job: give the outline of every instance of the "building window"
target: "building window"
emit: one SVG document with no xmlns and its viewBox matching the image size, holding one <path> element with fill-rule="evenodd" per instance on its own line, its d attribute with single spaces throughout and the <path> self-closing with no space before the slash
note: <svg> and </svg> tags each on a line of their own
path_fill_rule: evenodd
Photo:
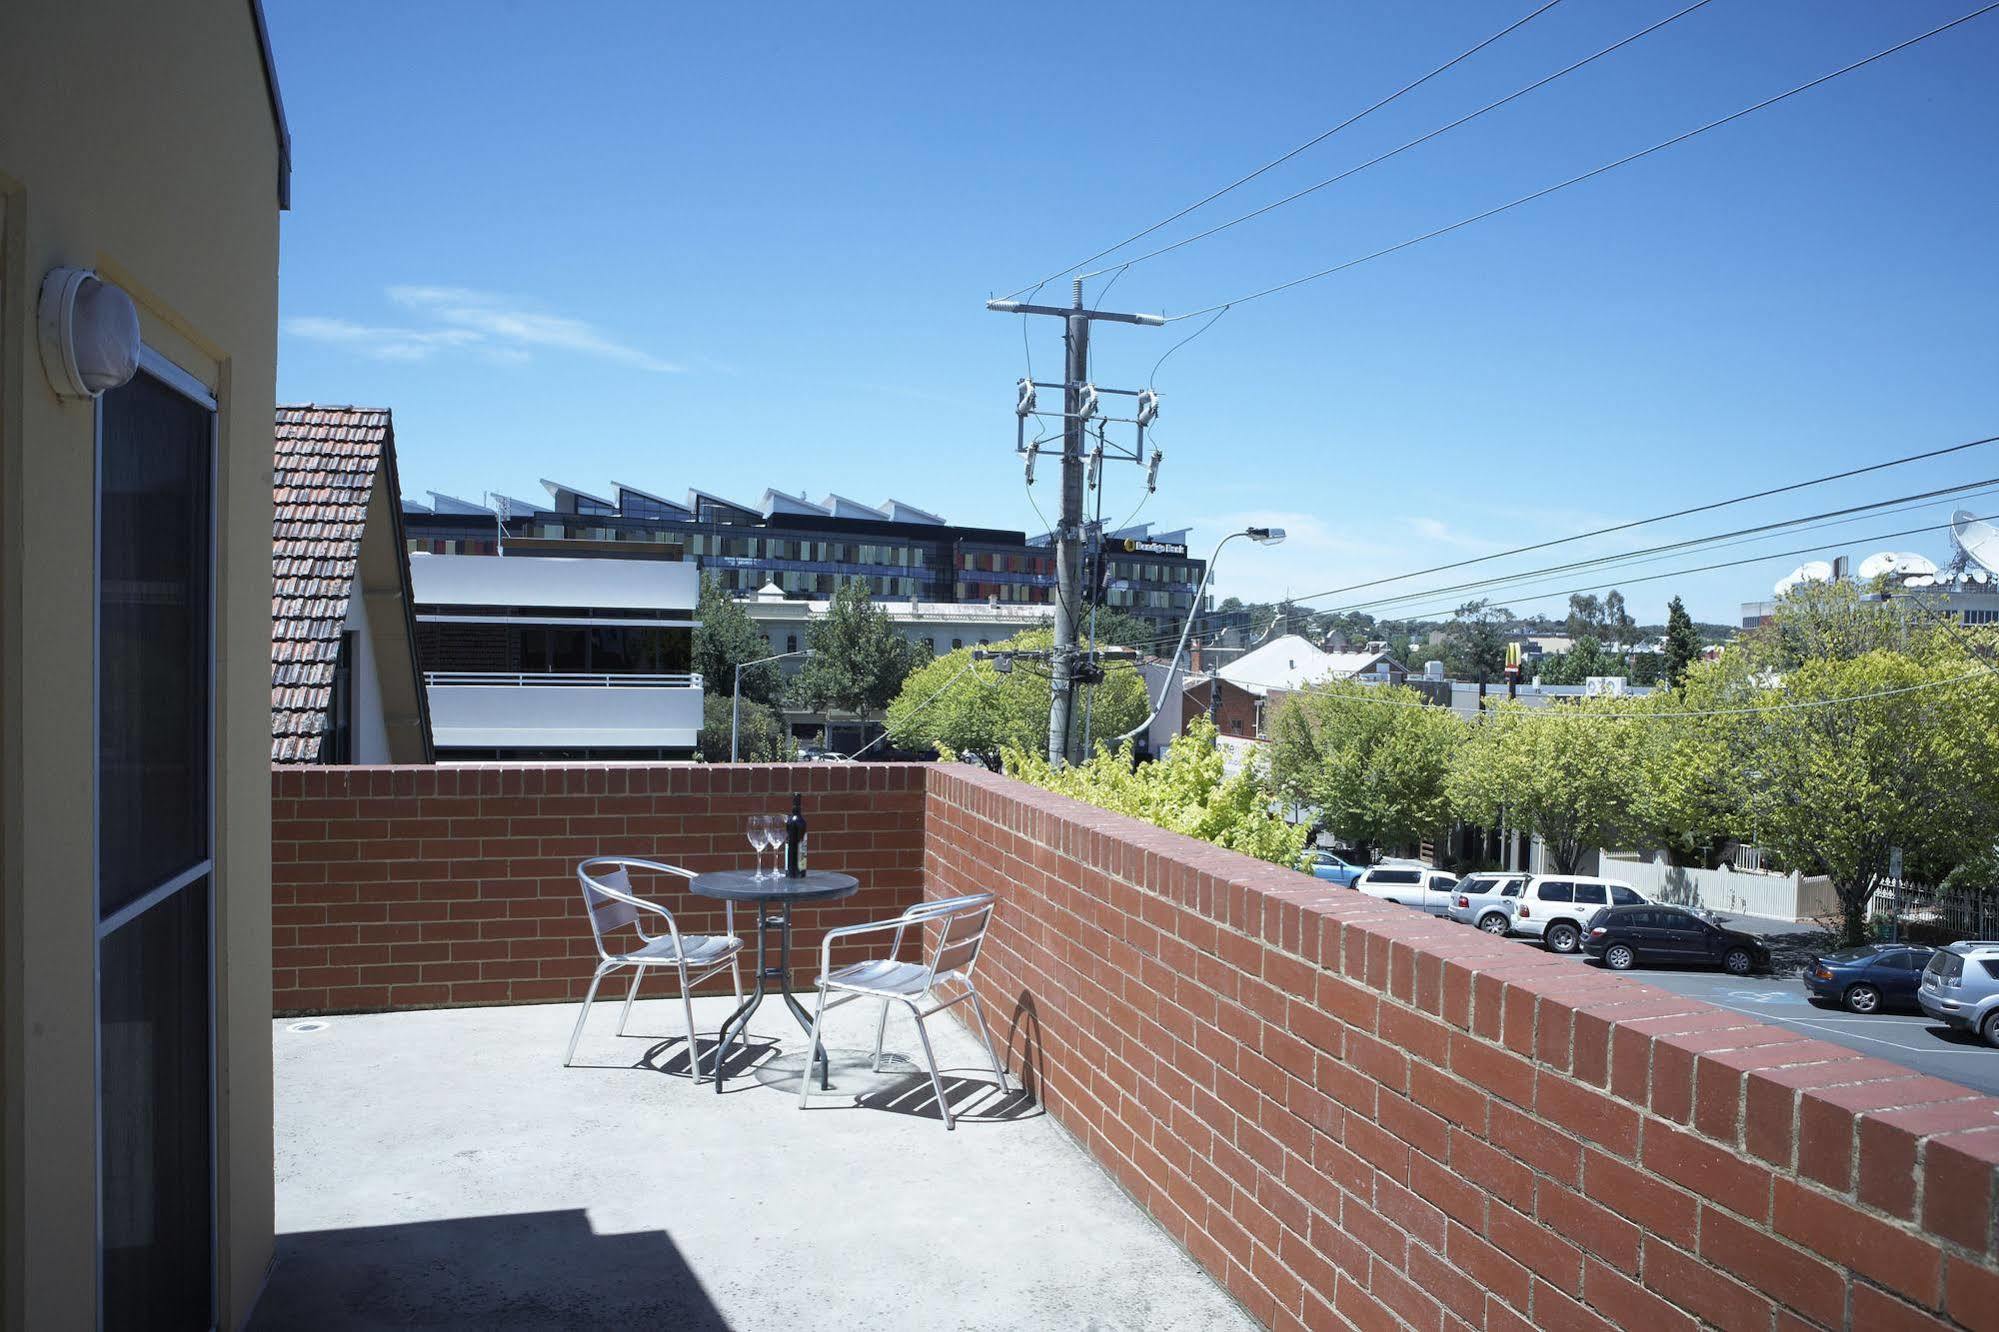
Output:
<svg viewBox="0 0 1999 1332">
<path fill-rule="evenodd" d="M 786 653 L 796 653 L 799 649 L 799 640 L 797 634 L 789 634 L 786 640 Z"/>
<path fill-rule="evenodd" d="M 343 765 L 353 763 L 353 661 L 356 634 L 352 631 L 344 631 L 340 637 L 330 694 L 326 730 L 320 748 L 320 761 L 325 764 Z"/>
<path fill-rule="evenodd" d="M 964 645 L 963 639 L 955 637 L 952 640 L 952 649 L 957 650 L 962 649 Z"/>
</svg>

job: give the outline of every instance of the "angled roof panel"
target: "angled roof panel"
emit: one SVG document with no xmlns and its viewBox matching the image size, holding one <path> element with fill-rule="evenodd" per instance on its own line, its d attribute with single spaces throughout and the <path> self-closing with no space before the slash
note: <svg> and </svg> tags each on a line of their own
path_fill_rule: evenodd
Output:
<svg viewBox="0 0 1999 1332">
<path fill-rule="evenodd" d="M 767 489 L 762 496 L 763 513 L 766 517 L 774 513 L 784 513 L 814 516 L 830 516 L 830 512 L 826 507 L 814 503 L 800 495 L 793 495 L 773 489 Z"/>
<path fill-rule="evenodd" d="M 484 504 L 465 500 L 435 491 L 428 491 L 432 503 L 431 512 L 439 514 L 458 515 L 495 516 L 493 509 Z"/>
<path fill-rule="evenodd" d="M 618 507 L 621 513 L 627 509 L 626 495 L 630 495 L 644 501 L 646 505 L 662 508 L 678 514 L 691 516 L 692 512 L 686 505 L 628 484 L 613 480 L 612 485 L 618 501 Z"/>
<path fill-rule="evenodd" d="M 685 506 L 699 518 L 707 511 L 717 509 L 726 510 L 750 520 L 760 519 L 764 516 L 760 510 L 711 493 L 690 488 Z"/>
<path fill-rule="evenodd" d="M 589 492 L 585 492 L 571 486 L 542 477 L 540 483 L 547 489 L 559 508 L 562 498 L 566 494 L 582 501 L 588 501 L 603 508 L 615 510 L 616 506 L 612 501 Z"/>
<path fill-rule="evenodd" d="M 888 514 L 883 511 L 834 493 L 829 493 L 820 506 L 837 518 L 846 518 L 883 521 L 888 520 Z"/>
<path fill-rule="evenodd" d="M 892 497 L 883 504 L 882 508 L 893 521 L 931 525 L 945 525 L 945 519 L 939 515 L 923 510 Z"/>
</svg>

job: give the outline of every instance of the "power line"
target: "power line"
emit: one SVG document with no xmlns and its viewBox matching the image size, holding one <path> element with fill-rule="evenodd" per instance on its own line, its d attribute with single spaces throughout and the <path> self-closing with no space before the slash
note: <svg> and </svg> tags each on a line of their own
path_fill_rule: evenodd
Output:
<svg viewBox="0 0 1999 1332">
<path fill-rule="evenodd" d="M 1456 231 L 1573 186 L 1686 141 L 1902 51 L 1999 8 L 1999 3 L 1993 3 L 1769 98 L 1558 183 L 1379 250 L 1227 301 L 1166 318 L 1168 323 L 1198 317 L 1232 305 L 1240 305 L 1309 283 Z"/>
<path fill-rule="evenodd" d="M 1571 563 L 1516 572 L 1484 580 L 1434 588 L 1324 608 L 1306 614 L 1341 615 L 1472 591 L 1491 590 L 1503 595 L 1508 586 L 1552 575 L 1657 563 L 1665 555 L 1700 548 L 1721 549 L 1753 543 L 1790 530 L 1812 530 L 1851 524 L 1865 517 L 1930 507 L 1944 497 L 1975 498 L 1999 492 L 1999 476 L 1943 488 L 1799 517 Z M 1141 649 L 1177 640 L 1178 631 L 1126 645 Z M 1423 618 L 1419 615 L 1381 613 L 1376 619 L 1391 620 Z M 1784 558 L 1787 552 L 1768 552 L 1745 562 Z M 1197 619 L 1197 627 L 1212 627 L 1218 612 Z M 1598 587 L 1639 580 L 1621 577 Z M 1822 550 L 1843 541 L 1811 549 Z"/>
<path fill-rule="evenodd" d="M 1098 252 L 1011 293 L 1003 299 L 1010 300 L 1074 272 L 1184 217 L 1288 161 L 1395 101 L 1555 7 L 1561 0 L 1547 0 L 1536 9 L 1383 98 L 1296 147 L 1167 217 Z"/>
<path fill-rule="evenodd" d="M 1925 507 L 1944 498 L 1999 486 L 1999 476 L 1916 494 L 1908 495 L 1641 549 L 1475 581 L 1327 608 L 1329 613 L 1346 613 L 1466 592 L 1505 588 L 1511 584 L 1545 576 L 1605 568 L 1649 557 L 1704 547 L 1743 544 L 1790 530 L 1838 525 L 1836 521 L 1881 512 Z"/>
<path fill-rule="evenodd" d="M 1999 441 L 1999 434 L 1802 481 L 1583 532 L 1391 576 L 1368 580 L 1290 599 L 1299 602 L 1309 602 L 1392 583 L 1512 557 L 1780 495 L 1937 457 L 1947 456 Z"/>
<path fill-rule="evenodd" d="M 1123 262 L 1116 270 L 1120 275 L 1131 266 L 1171 252 L 1247 222 L 1338 183 L 1434 139 L 1556 81 L 1667 26 L 1705 6 L 1712 0 L 1695 0 L 1686 7 L 1563 68 L 1399 146 L 1263 206 Z M 1084 281 L 1113 270 L 1108 268 L 1081 274 Z"/>
<path fill-rule="evenodd" d="M 1527 603 L 1614 587 L 1626 586 L 1755 564 L 1769 560 L 1818 553 L 1850 543 L 1839 541 L 1785 551 L 1769 552 L 1745 558 L 1631 578 L 1622 578 L 1561 590 L 1535 594 L 1527 598 Z M 1889 541 L 1901 537 L 1949 530 L 1953 525 L 1949 522 L 1919 527 L 1862 538 L 1852 544 L 1870 544 Z M 1422 619 L 1448 613 L 1455 607 L 1405 614 L 1404 619 Z M 1999 517 L 1997 513 L 1983 516 L 1983 521 Z"/>
</svg>

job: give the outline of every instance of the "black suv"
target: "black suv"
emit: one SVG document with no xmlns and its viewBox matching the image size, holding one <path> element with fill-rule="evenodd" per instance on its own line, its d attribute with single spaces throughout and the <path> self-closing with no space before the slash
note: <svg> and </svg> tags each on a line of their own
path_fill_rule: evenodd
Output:
<svg viewBox="0 0 1999 1332">
<path fill-rule="evenodd" d="M 1608 907 L 1595 914 L 1581 944 L 1584 953 L 1600 958 L 1612 970 L 1627 970 L 1640 961 L 1719 967 L 1737 976 L 1768 969 L 1771 955 L 1766 945 L 1754 935 L 1717 926 L 1690 911 L 1672 906 L 1649 905 Z"/>
</svg>

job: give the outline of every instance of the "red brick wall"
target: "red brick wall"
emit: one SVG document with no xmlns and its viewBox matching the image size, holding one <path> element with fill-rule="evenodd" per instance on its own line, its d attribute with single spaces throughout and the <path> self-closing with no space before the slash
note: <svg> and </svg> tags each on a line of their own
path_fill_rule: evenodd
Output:
<svg viewBox="0 0 1999 1332">
<path fill-rule="evenodd" d="M 1010 1056 L 1053 1114 L 1262 1322 L 1274 1328 L 1530 1329 L 1898 1329 L 1999 1326 L 1993 1211 L 1999 1100 L 1470 929 L 1318 886 L 1301 876 L 970 768 L 930 768 L 924 876 L 933 896 L 992 886 L 1003 896 L 979 979 Z"/>
<path fill-rule="evenodd" d="M 748 866 L 752 860 L 742 823 L 749 812 L 786 812 L 793 791 L 804 794 L 813 867 L 855 873 L 863 888 L 845 901 L 798 910 L 793 976 L 806 980 L 825 927 L 895 914 L 920 894 L 924 771 L 919 764 L 743 766 L 577 764 L 393 768 L 287 767 L 273 768 L 273 1007 L 287 1013 L 580 999 L 597 958 L 573 869 L 592 854 L 630 854 L 701 870 Z M 683 891 L 659 897 L 685 932 L 720 932 L 722 904 Z M 663 884 L 660 875 L 634 876 L 643 892 Z M 754 947 L 746 911 L 737 930 Z"/>
</svg>

